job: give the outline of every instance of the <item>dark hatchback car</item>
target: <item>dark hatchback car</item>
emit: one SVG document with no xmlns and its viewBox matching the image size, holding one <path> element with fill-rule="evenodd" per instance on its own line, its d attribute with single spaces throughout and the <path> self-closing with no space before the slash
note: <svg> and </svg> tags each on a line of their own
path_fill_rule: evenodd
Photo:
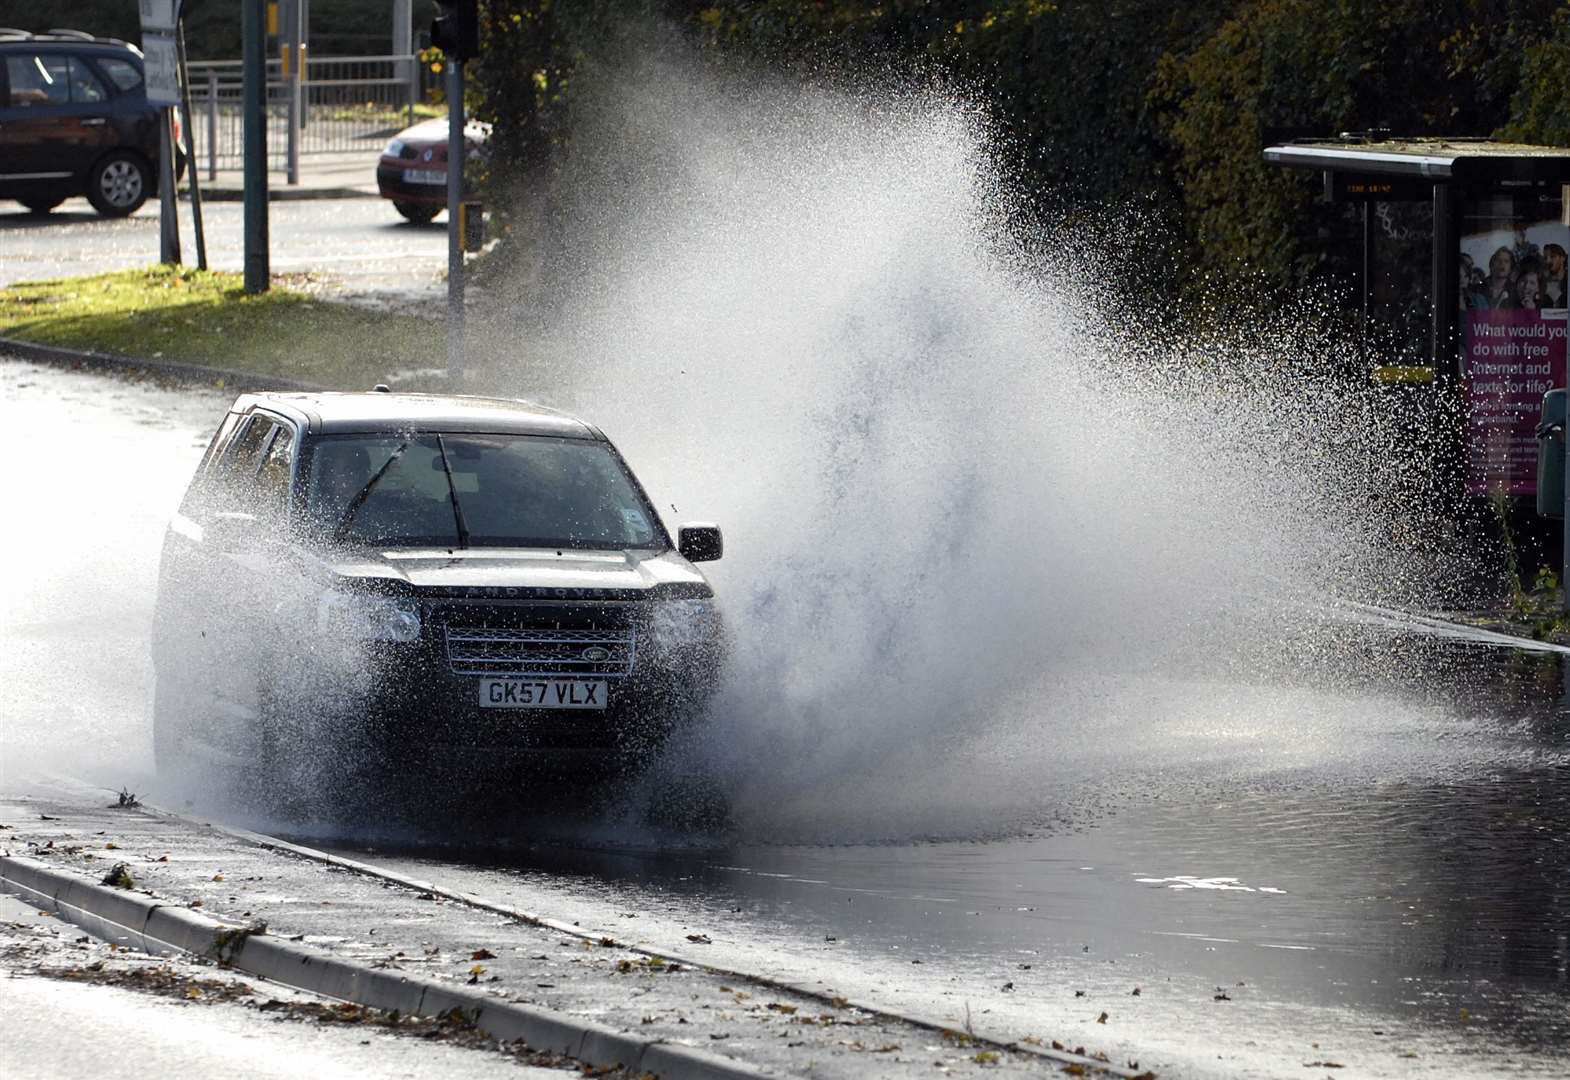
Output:
<svg viewBox="0 0 1570 1080">
<path fill-rule="evenodd" d="M 36 34 L 0 28 L 0 199 L 17 200 L 36 213 L 46 213 L 67 198 L 85 195 L 100 214 L 117 218 L 134 212 L 156 191 L 160 110 L 146 101 L 141 51 L 124 42 L 67 30 Z"/>
<path fill-rule="evenodd" d="M 274 791 L 321 784 L 350 764 L 400 776 L 582 775 L 636 769 L 706 704 L 721 661 L 722 632 L 710 585 L 692 563 L 721 557 L 721 535 L 712 524 L 684 525 L 673 544 L 647 496 L 613 445 L 591 424 L 527 402 L 391 393 L 243 394 L 224 418 L 165 537 L 154 631 L 156 754 L 160 771 L 235 766 Z"/>
</svg>

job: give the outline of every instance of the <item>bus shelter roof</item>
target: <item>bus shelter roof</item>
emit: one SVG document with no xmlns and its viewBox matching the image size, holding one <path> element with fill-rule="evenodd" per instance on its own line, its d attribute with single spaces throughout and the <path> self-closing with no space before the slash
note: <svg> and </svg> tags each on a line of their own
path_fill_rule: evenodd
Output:
<svg viewBox="0 0 1570 1080">
<path fill-rule="evenodd" d="M 1265 161 L 1282 166 L 1331 171 L 1394 176 L 1435 181 L 1485 184 L 1501 182 L 1570 183 L 1570 147 L 1555 147 L 1477 139 L 1450 138 L 1370 139 L 1344 137 L 1339 139 L 1299 140 L 1269 147 L 1264 151 Z"/>
</svg>

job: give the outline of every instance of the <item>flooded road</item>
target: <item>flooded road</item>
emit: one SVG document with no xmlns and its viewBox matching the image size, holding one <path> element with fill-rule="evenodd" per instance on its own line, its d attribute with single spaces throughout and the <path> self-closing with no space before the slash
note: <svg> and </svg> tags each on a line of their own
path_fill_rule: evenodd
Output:
<svg viewBox="0 0 1570 1080">
<path fill-rule="evenodd" d="M 1570 766 L 1551 754 L 1539 764 L 1460 771 L 1443 779 L 1348 783 L 1334 772 L 1219 783 L 1145 777 L 1146 794 L 1129 796 L 1085 823 L 1033 838 L 986 842 L 827 847 L 743 846 L 706 848 L 606 836 L 530 843 L 517 838 L 550 826 L 523 827 L 509 842 L 421 850 L 385 841 L 343 846 L 342 853 L 614 933 L 676 943 L 695 931 L 713 939 L 701 954 L 722 964 L 823 981 L 836 992 L 873 997 L 958 1020 L 967 1009 L 1018 1036 L 1040 1028 L 1125 1038 L 1124 1051 L 1183 1062 L 1187 1071 L 1213 1057 L 1220 1075 L 1281 1075 L 1281 1054 L 1347 1063 L 1365 1073 L 1401 1076 L 1404 1063 L 1443 1075 L 1494 1075 L 1508 1070 L 1562 1076 L 1570 1018 Z"/>
<path fill-rule="evenodd" d="M 603 791 L 598 815 L 509 811 L 505 797 L 463 820 L 380 822 L 302 830 L 306 842 L 642 942 L 666 944 L 702 961 L 808 981 L 833 991 L 1008 1034 L 1070 1033 L 1184 1075 L 1279 1076 L 1343 1066 L 1365 1076 L 1562 1075 L 1570 1041 L 1570 719 L 1558 657 L 1372 637 L 1412 678 L 1324 690 L 1274 686 L 1218 689 L 1210 715 L 1161 716 L 1166 687 L 1148 686 L 1144 722 L 1104 732 L 1109 753 L 1078 756 L 1073 770 L 1043 775 L 1029 827 L 1003 822 L 983 840 L 799 845 L 656 829 Z M 177 796 L 151 775 L 147 639 L 162 529 L 230 393 L 155 388 L 6 361 L 0 364 L 0 418 L 14 472 L 13 505 L 41 512 L 10 516 L 3 541 L 8 574 L 0 615 L 8 647 L 0 661 L 0 748 L 7 785 L 30 771 L 65 771 L 157 799 Z M 234 820 L 276 832 L 284 824 Z"/>
</svg>

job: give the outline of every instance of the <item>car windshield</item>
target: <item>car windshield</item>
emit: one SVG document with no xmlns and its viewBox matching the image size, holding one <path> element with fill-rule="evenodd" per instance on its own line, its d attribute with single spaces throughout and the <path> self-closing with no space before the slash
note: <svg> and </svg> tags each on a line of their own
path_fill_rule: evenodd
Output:
<svg viewBox="0 0 1570 1080">
<path fill-rule="evenodd" d="M 305 471 L 307 518 L 324 539 L 383 547 L 432 546 L 544 547 L 594 549 L 663 548 L 669 544 L 616 452 L 601 442 L 533 436 L 434 434 L 325 436 L 311 441 Z"/>
</svg>

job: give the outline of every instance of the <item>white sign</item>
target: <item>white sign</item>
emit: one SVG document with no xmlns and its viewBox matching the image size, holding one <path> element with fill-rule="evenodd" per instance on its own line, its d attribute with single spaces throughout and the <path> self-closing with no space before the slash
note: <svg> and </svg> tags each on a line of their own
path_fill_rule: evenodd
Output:
<svg viewBox="0 0 1570 1080">
<path fill-rule="evenodd" d="M 144 33 L 142 40 L 145 88 L 148 102 L 155 105 L 178 105 L 180 101 L 177 53 L 175 40 L 171 35 Z"/>
<path fill-rule="evenodd" d="M 141 26 L 144 32 L 151 31 L 171 32 L 175 29 L 178 7 L 177 0 L 138 0 Z"/>
</svg>

